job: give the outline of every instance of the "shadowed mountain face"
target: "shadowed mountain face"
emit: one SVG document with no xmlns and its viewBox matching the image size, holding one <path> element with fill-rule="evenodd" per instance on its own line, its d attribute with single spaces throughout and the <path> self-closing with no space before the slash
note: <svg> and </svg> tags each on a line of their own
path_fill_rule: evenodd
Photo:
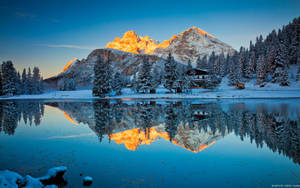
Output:
<svg viewBox="0 0 300 188">
<path fill-rule="evenodd" d="M 137 74 L 143 61 L 143 58 L 145 58 L 151 63 L 153 67 L 157 67 L 158 70 L 162 71 L 165 60 L 159 57 L 152 55 L 138 54 L 130 53 L 112 49 L 97 49 L 90 53 L 86 59 L 78 60 L 76 59 L 71 61 L 65 66 L 64 71 L 53 77 L 44 80 L 44 87 L 47 89 L 56 89 L 62 84 L 63 80 L 74 79 L 77 88 L 87 87 L 91 87 L 93 85 L 94 73 L 94 66 L 97 60 L 100 59 L 103 61 L 110 60 L 110 63 L 114 72 L 120 72 L 123 76 L 128 77 L 132 76 L 135 74 Z"/>
<path fill-rule="evenodd" d="M 248 139 L 255 142 L 258 148 L 266 145 L 274 152 L 286 155 L 296 163 L 300 164 L 300 107 L 292 103 L 284 104 L 280 103 L 270 104 L 228 103 L 230 104 L 206 103 L 197 103 L 190 101 L 171 101 L 167 102 L 151 101 L 133 101 L 129 102 L 100 100 L 92 102 L 42 102 L 38 101 L 24 102 L 17 102 L 13 101 L 0 103 L 0 132 L 11 135 L 14 134 L 19 122 L 23 119 L 25 123 L 39 125 L 42 120 L 44 112 L 44 104 L 54 107 L 62 111 L 67 119 L 75 125 L 82 124 L 87 125 L 98 136 L 100 143 L 105 135 L 113 142 L 124 145 L 126 149 L 134 151 L 138 149 L 140 145 L 150 145 L 157 140 L 162 139 L 170 141 L 174 145 L 179 146 L 196 153 L 202 151 L 217 142 L 221 142 L 222 138 L 232 133 L 240 137 L 241 140 Z"/>
</svg>

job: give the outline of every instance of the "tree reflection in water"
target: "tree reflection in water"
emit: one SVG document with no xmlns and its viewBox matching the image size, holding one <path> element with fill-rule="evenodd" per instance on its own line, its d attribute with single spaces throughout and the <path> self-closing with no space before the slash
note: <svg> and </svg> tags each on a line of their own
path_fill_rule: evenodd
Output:
<svg viewBox="0 0 300 188">
<path fill-rule="evenodd" d="M 24 123 L 31 126 L 33 124 L 37 126 L 41 124 L 41 118 L 44 114 L 44 106 L 43 102 L 37 101 L 8 101 L 6 102 L 0 102 L 0 133 L 2 130 L 5 134 L 12 135 L 14 134 L 19 122 L 23 119 Z"/>
<path fill-rule="evenodd" d="M 293 103 L 281 104 L 263 104 L 231 103 L 227 104 L 190 101 L 137 101 L 129 102 L 101 100 L 92 102 L 46 102 L 45 104 L 58 108 L 68 114 L 69 118 L 79 123 L 86 124 L 96 133 L 101 143 L 105 136 L 119 144 L 124 144 L 128 150 L 136 150 L 141 144 L 150 144 L 154 141 L 161 138 L 183 147 L 193 152 L 198 152 L 208 147 L 216 141 L 231 133 L 239 136 L 241 140 L 248 139 L 259 147 L 266 145 L 274 152 L 285 155 L 292 159 L 296 163 L 300 164 L 300 107 Z M 13 135 L 18 124 L 22 120 L 29 125 L 39 125 L 44 112 L 44 103 L 40 101 L 9 101 L 0 103 L 0 131 L 6 134 Z"/>
</svg>

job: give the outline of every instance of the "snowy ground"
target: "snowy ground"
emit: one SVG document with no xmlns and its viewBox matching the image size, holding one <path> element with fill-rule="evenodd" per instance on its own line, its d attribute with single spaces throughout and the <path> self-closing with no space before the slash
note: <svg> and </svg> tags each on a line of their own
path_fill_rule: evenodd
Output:
<svg viewBox="0 0 300 188">
<path fill-rule="evenodd" d="M 135 94 L 132 90 L 128 89 L 124 89 L 122 96 L 109 96 L 106 98 L 112 99 L 119 98 L 123 99 L 132 98 L 138 99 L 139 98 L 147 99 L 170 98 L 178 99 L 185 98 L 214 99 L 222 99 L 220 98 L 229 99 L 238 99 L 261 98 L 265 99 L 286 98 L 300 98 L 300 82 L 292 82 L 291 86 L 287 87 L 282 87 L 277 84 L 273 84 L 269 83 L 263 88 L 259 88 L 255 83 L 255 81 L 251 81 L 245 84 L 246 89 L 242 90 L 238 90 L 233 87 L 227 85 L 228 80 L 224 78 L 219 87 L 213 90 L 201 89 L 195 89 L 190 92 L 192 93 L 184 94 L 166 94 L 167 90 L 163 88 L 158 88 L 156 94 Z M 97 98 L 92 96 L 92 90 L 78 90 L 76 91 L 51 91 L 38 95 L 23 95 L 6 98 L 2 97 L 1 96 L 0 100 L 15 99 L 95 99 Z"/>
<path fill-rule="evenodd" d="M 58 187 L 54 184 L 57 183 L 62 183 L 57 180 L 64 181 L 63 176 L 67 170 L 67 168 L 63 166 L 60 167 L 56 167 L 49 169 L 47 174 L 45 176 L 38 178 L 34 178 L 29 175 L 27 175 L 23 177 L 19 174 L 8 170 L 0 171 L 0 187 L 15 188 L 23 187 L 26 188 L 56 188 Z"/>
</svg>

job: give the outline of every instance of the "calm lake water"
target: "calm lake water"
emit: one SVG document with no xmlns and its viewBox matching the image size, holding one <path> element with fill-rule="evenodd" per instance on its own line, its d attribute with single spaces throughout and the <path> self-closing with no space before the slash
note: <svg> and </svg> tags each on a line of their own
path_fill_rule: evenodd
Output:
<svg viewBox="0 0 300 188">
<path fill-rule="evenodd" d="M 272 185 L 300 185 L 300 100 L 204 100 L 168 100 L 142 101 L 129 99 L 121 101 L 42 101 L 38 100 L 26 101 L 12 101 L 0 102 L 0 170 L 9 169 L 17 172 L 22 175 L 29 174 L 35 177 L 43 176 L 49 168 L 62 165 L 68 167 L 68 171 L 65 176 L 68 182 L 65 187 L 82 187 L 82 176 L 90 176 L 95 179 L 91 187 L 241 187 L 272 187 Z"/>
</svg>

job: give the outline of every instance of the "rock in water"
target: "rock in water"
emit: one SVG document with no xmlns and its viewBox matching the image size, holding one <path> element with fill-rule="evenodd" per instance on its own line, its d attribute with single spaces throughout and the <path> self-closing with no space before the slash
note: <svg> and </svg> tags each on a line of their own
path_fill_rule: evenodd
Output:
<svg viewBox="0 0 300 188">
<path fill-rule="evenodd" d="M 93 180 L 93 178 L 89 176 L 87 176 L 83 178 L 83 185 L 86 186 L 90 186 L 92 184 Z"/>
<path fill-rule="evenodd" d="M 43 183 L 43 185 L 54 185 L 52 184 L 58 185 L 62 185 L 62 186 L 67 184 L 63 176 L 67 170 L 67 168 L 63 166 L 59 167 L 56 167 L 49 169 L 47 175 L 46 175 L 37 179 Z"/>
</svg>

